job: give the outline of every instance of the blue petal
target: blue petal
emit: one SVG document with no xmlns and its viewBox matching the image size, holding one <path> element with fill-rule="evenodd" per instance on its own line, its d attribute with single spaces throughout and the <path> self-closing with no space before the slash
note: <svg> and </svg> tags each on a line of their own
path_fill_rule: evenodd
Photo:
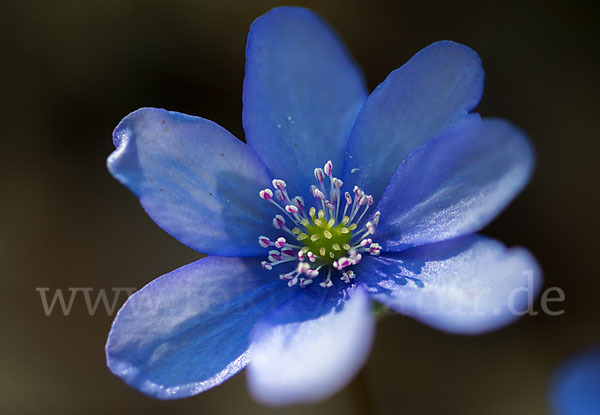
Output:
<svg viewBox="0 0 600 415">
<path fill-rule="evenodd" d="M 262 270 L 259 260 L 221 257 L 207 257 L 156 279 L 127 300 L 113 323 L 106 347 L 107 363 L 111 371 L 133 387 L 150 396 L 162 399 L 182 398 L 196 394 L 220 384 L 245 367 L 248 362 L 249 332 L 256 322 L 269 309 L 287 300 L 295 291 L 282 284 L 274 275 Z"/>
<path fill-rule="evenodd" d="M 411 153 L 394 175 L 377 208 L 381 211 L 381 223 L 377 231 L 377 238 L 386 251 L 399 251 L 408 247 L 452 238 L 479 230 L 495 217 L 516 195 L 529 180 L 534 164 L 534 152 L 526 136 L 519 130 L 507 122 L 498 120 L 486 120 L 478 122 L 473 122 L 446 135 L 439 137 Z"/>
<path fill-rule="evenodd" d="M 484 74 L 479 57 L 474 51 L 463 45 L 448 41 L 442 41 L 433 44 L 420 51 L 401 67 L 393 72 L 370 95 L 359 115 L 350 137 L 344 177 L 346 182 L 357 185 L 378 200 L 393 173 L 410 151 L 475 115 L 466 116 L 478 103 L 482 95 Z"/>
<path fill-rule="evenodd" d="M 205 119 L 159 109 L 143 108 L 125 117 L 114 131 L 114 142 L 117 149 L 108 157 L 108 167 L 113 176 L 135 193 L 146 211 L 158 225 L 183 243 L 203 253 L 230 256 L 255 256 L 265 253 L 257 242 L 258 235 L 273 236 L 267 233 L 272 227 L 271 222 L 273 210 L 258 195 L 259 189 L 269 186 L 270 180 L 265 167 L 253 150 L 216 124 Z"/>
<path fill-rule="evenodd" d="M 555 375 L 551 386 L 550 395 L 551 406 L 555 415 L 580 415 L 587 414 L 591 415 L 600 413 L 600 345 L 596 347 L 578 355 L 572 358 L 562 365 Z"/>
<path fill-rule="evenodd" d="M 370 311 L 370 305 L 365 292 L 360 288 L 350 293 L 350 299 L 342 302 L 337 292 L 316 286 L 301 293 L 277 309 L 258 324 L 254 332 L 253 354 L 247 372 L 250 389 L 255 398 L 261 402 L 272 405 L 284 405 L 302 403 L 310 403 L 325 399 L 343 387 L 363 365 L 368 355 L 374 332 L 374 321 Z"/>
<path fill-rule="evenodd" d="M 498 328 L 511 322 L 526 312 L 542 284 L 541 272 L 533 256 L 523 248 L 506 249 L 500 242 L 477 235 L 472 235 L 452 240 L 413 248 L 396 254 L 388 253 L 362 261 L 356 269 L 357 278 L 367 286 L 372 298 L 403 314 L 409 315 L 436 328 L 449 332 L 475 334 Z"/>
<path fill-rule="evenodd" d="M 361 72 L 336 34 L 322 19 L 309 10 L 296 7 L 281 7 L 272 10 L 256 20 L 251 26 L 247 46 L 246 75 L 244 85 L 243 123 L 248 144 L 255 149 L 275 177 L 285 180 L 292 194 L 308 195 L 308 185 L 314 181 L 313 172 L 315 167 L 322 167 L 327 160 L 332 160 L 335 166 L 341 167 L 349 132 L 357 114 L 367 95 Z"/>
</svg>

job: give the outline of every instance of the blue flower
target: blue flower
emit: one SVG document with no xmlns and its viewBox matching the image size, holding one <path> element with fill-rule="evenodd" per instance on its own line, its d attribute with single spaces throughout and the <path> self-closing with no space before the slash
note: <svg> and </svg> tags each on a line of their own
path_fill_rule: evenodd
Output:
<svg viewBox="0 0 600 415">
<path fill-rule="evenodd" d="M 562 364 L 555 374 L 552 381 L 550 392 L 550 398 L 552 413 L 558 415 L 594 415 L 600 413 L 600 346 L 596 346 L 571 358 Z"/>
<path fill-rule="evenodd" d="M 210 256 L 157 278 L 130 298 L 116 316 L 105 348 L 109 369 L 144 394 L 163 399 L 184 398 L 214 387 L 248 366 L 247 375 L 251 393 L 261 402 L 279 405 L 322 400 L 344 386 L 366 361 L 375 329 L 370 299 L 450 333 L 480 333 L 510 323 L 527 304 L 527 295 L 538 290 L 542 278 L 534 258 L 524 248 L 507 249 L 497 241 L 474 234 L 492 220 L 527 183 L 533 168 L 534 153 L 525 135 L 505 120 L 483 119 L 473 111 L 483 92 L 483 72 L 478 55 L 469 48 L 446 40 L 424 48 L 368 95 L 361 72 L 332 29 L 310 10 L 286 6 L 266 13 L 252 24 L 247 45 L 246 75 L 243 87 L 243 121 L 247 145 L 210 120 L 147 107 L 125 117 L 113 132 L 116 149 L 107 162 L 112 175 L 136 194 L 147 213 L 158 225 L 186 245 Z"/>
</svg>

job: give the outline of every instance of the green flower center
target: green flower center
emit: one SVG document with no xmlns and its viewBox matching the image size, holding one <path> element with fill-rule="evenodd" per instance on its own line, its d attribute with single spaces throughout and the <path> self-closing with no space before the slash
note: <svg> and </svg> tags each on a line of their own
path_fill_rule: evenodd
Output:
<svg viewBox="0 0 600 415">
<path fill-rule="evenodd" d="M 304 244 L 303 250 L 306 252 L 310 251 L 321 257 L 324 262 L 331 264 L 341 257 L 346 256 L 351 248 L 350 242 L 352 237 L 352 230 L 358 228 L 356 224 L 347 225 L 349 221 L 349 216 L 344 216 L 341 222 L 337 223 L 334 218 L 330 218 L 328 221 L 324 219 L 325 216 L 323 210 L 318 211 L 318 217 L 315 216 L 315 210 L 313 207 L 310 212 L 311 221 L 305 218 L 302 222 L 305 228 L 306 232 L 298 232 L 297 239 Z M 293 232 L 298 228 L 294 228 Z"/>
</svg>

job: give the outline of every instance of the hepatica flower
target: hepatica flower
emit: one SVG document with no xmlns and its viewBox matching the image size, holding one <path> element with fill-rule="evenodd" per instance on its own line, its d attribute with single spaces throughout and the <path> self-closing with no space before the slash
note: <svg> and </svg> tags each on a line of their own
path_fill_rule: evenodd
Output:
<svg viewBox="0 0 600 415">
<path fill-rule="evenodd" d="M 594 415 L 600 413 L 600 345 L 578 354 L 572 357 L 561 365 L 552 379 L 550 391 L 550 404 L 553 414 L 560 415 Z"/>
<path fill-rule="evenodd" d="M 110 172 L 137 195 L 147 213 L 169 234 L 208 257 L 155 279 L 128 300 L 115 319 L 105 349 L 110 370 L 142 393 L 162 399 L 189 397 L 216 386 L 246 367 L 250 391 L 261 402 L 277 405 L 319 401 L 340 389 L 364 365 L 374 333 L 371 299 L 449 333 L 479 333 L 499 327 L 517 318 L 513 310 L 527 307 L 527 293 L 539 289 L 541 275 L 534 259 L 524 248 L 508 249 L 495 240 L 474 234 L 494 218 L 526 184 L 533 169 L 533 150 L 522 132 L 506 121 L 482 118 L 472 111 L 482 96 L 483 72 L 478 55 L 467 47 L 447 40 L 429 45 L 396 70 L 369 95 L 360 70 L 330 27 L 307 9 L 284 7 L 267 12 L 252 24 L 247 45 L 246 74 L 243 87 L 243 122 L 247 145 L 216 124 L 202 118 L 151 108 L 139 109 L 123 119 L 114 132 L 115 152 L 107 159 Z"/>
</svg>

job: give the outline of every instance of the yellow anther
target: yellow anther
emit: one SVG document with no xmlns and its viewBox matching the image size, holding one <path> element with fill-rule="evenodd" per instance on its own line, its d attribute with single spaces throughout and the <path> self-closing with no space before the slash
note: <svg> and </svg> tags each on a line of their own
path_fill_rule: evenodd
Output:
<svg viewBox="0 0 600 415">
<path fill-rule="evenodd" d="M 349 221 L 351 219 L 347 216 L 344 216 L 341 222 L 341 224 L 345 226 Z"/>
<path fill-rule="evenodd" d="M 332 228 L 335 223 L 335 219 L 334 218 L 330 218 L 327 224 L 328 229 L 329 228 Z"/>
<path fill-rule="evenodd" d="M 319 219 L 324 219 L 325 214 L 323 210 L 319 210 L 318 215 Z"/>
<path fill-rule="evenodd" d="M 344 227 L 339 230 L 342 234 L 346 234 L 350 232 L 350 230 L 348 228 Z"/>
<path fill-rule="evenodd" d="M 340 245 L 336 243 L 332 245 L 333 250 L 340 251 L 341 251 Z"/>
<path fill-rule="evenodd" d="M 330 251 L 329 254 L 330 258 L 332 259 L 336 258 L 335 257 L 334 253 Z"/>
<path fill-rule="evenodd" d="M 324 247 L 321 247 L 319 251 L 319 252 L 321 256 L 325 256 L 326 255 L 326 251 Z"/>
<path fill-rule="evenodd" d="M 318 234 L 312 234 L 310 238 L 313 242 L 317 241 L 320 237 L 320 235 Z"/>
<path fill-rule="evenodd" d="M 305 246 L 301 248 L 301 250 L 305 255 L 309 250 L 310 249 L 306 246 Z"/>
<path fill-rule="evenodd" d="M 350 245 L 348 244 L 344 244 L 343 246 L 344 250 L 348 250 L 350 249 Z"/>
<path fill-rule="evenodd" d="M 357 225 L 358 224 L 354 223 L 352 224 L 348 227 L 349 231 L 350 229 L 351 231 L 356 229 L 357 227 Z"/>
<path fill-rule="evenodd" d="M 297 238 L 298 241 L 301 241 L 307 238 L 308 236 L 308 235 L 304 233 L 300 233 Z"/>
<path fill-rule="evenodd" d="M 320 219 L 313 219 L 315 225 L 321 227 L 322 225 L 322 223 Z"/>
<path fill-rule="evenodd" d="M 306 227 L 308 227 L 310 224 L 310 222 L 306 219 L 302 219 L 301 224 Z"/>
<path fill-rule="evenodd" d="M 331 239 L 333 235 L 332 235 L 330 231 L 326 230 L 323 232 L 324 236 L 328 239 Z"/>
<path fill-rule="evenodd" d="M 316 211 L 317 210 L 313 207 L 311 207 L 309 211 L 309 215 L 314 219 Z"/>
</svg>

